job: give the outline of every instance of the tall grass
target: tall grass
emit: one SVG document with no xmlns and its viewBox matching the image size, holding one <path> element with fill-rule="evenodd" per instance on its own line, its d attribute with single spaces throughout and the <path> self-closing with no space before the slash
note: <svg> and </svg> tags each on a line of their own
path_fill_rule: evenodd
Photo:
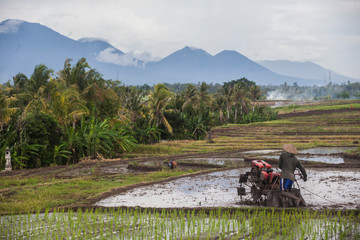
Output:
<svg viewBox="0 0 360 240">
<path fill-rule="evenodd" d="M 351 211 L 344 215 L 339 212 L 335 214 L 331 212 L 301 211 L 248 210 L 239 209 L 235 211 L 231 211 L 219 209 L 205 211 L 185 210 L 169 210 L 129 209 L 122 208 L 118 209 L 90 209 L 73 211 L 56 210 L 52 212 L 46 211 L 42 213 L 31 213 L 23 215 L 9 215 L 0 217 L 0 239 L 7 239 L 140 239 L 264 239 L 360 239 L 360 227 L 359 222 L 360 216 Z"/>
</svg>

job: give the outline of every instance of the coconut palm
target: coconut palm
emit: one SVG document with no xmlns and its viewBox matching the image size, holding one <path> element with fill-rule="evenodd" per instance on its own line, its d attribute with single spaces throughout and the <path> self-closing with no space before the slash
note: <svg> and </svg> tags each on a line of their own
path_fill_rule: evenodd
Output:
<svg viewBox="0 0 360 240">
<path fill-rule="evenodd" d="M 230 114 L 233 103 L 233 87 L 229 84 L 224 85 L 223 88 L 222 87 L 220 95 L 221 94 L 225 104 L 226 109 L 227 119 L 228 121 L 230 118 Z"/>
<path fill-rule="evenodd" d="M 161 124 L 163 124 L 169 133 L 172 133 L 173 131 L 172 127 L 169 123 L 164 114 L 165 109 L 169 102 L 171 98 L 172 94 L 167 87 L 163 84 L 158 84 L 154 86 L 154 91 L 151 91 L 149 95 L 149 103 L 150 113 L 151 117 L 150 122 L 155 122 L 158 127 Z"/>
<path fill-rule="evenodd" d="M 234 119 L 235 123 L 237 121 L 238 111 L 239 106 L 240 104 L 241 114 L 242 116 L 244 106 L 246 106 L 247 98 L 247 92 L 243 84 L 238 83 L 234 85 L 233 90 L 233 100 L 235 109 L 234 112 Z"/>
<path fill-rule="evenodd" d="M 249 90 L 249 94 L 250 98 L 253 102 L 254 106 L 253 107 L 253 111 L 254 111 L 257 99 L 258 101 L 262 93 L 260 87 L 256 85 L 251 85 L 253 86 L 250 86 Z"/>
<path fill-rule="evenodd" d="M 125 89 L 122 95 L 122 100 L 123 106 L 129 113 L 131 121 L 134 122 L 140 117 L 144 117 L 144 105 L 146 101 L 145 98 L 146 98 L 145 93 L 144 91 L 135 87 L 131 87 Z"/>
<path fill-rule="evenodd" d="M 81 98 L 80 94 L 74 87 L 68 87 L 70 88 L 61 89 L 54 91 L 51 95 L 51 101 L 49 111 L 59 122 L 61 126 L 72 124 L 73 128 L 75 128 L 76 121 L 80 119 L 80 118 L 89 114 L 89 112 L 85 105 L 85 102 Z"/>
<path fill-rule="evenodd" d="M 194 84 L 188 84 L 186 89 L 183 94 L 184 98 L 184 102 L 182 107 L 183 111 L 188 105 L 192 106 L 195 110 L 198 107 L 199 103 L 199 92 L 197 88 Z"/>
<path fill-rule="evenodd" d="M 204 82 L 202 82 L 200 86 L 199 93 L 199 103 L 200 109 L 202 109 L 206 106 L 210 106 L 209 105 L 211 98 L 208 94 L 209 85 Z"/>
<path fill-rule="evenodd" d="M 33 74 L 31 76 L 27 86 L 28 90 L 29 91 L 33 93 L 38 93 L 39 89 L 42 87 L 44 88 L 47 84 L 50 79 L 51 75 L 53 72 L 54 71 L 50 69 L 45 66 L 46 65 L 41 64 L 36 66 L 35 67 Z"/>
<path fill-rule="evenodd" d="M 220 92 L 216 94 L 214 101 L 212 105 L 213 105 L 213 109 L 218 112 L 219 116 L 219 120 L 221 124 L 222 123 L 224 122 L 224 110 L 226 107 L 225 100 L 225 96 Z"/>
<path fill-rule="evenodd" d="M 14 98 L 8 97 L 5 95 L 1 89 L 1 84 L 0 86 L 0 131 L 4 130 L 3 129 L 3 126 L 9 122 L 11 118 L 11 115 L 18 109 L 16 108 L 10 107 L 10 103 L 14 100 Z"/>
<path fill-rule="evenodd" d="M 96 74 L 96 71 L 90 67 L 86 60 L 86 58 L 80 58 L 77 63 L 72 68 L 71 63 L 72 59 L 66 59 L 64 63 L 64 67 L 63 69 L 59 71 L 59 79 L 65 82 L 67 86 L 75 85 L 79 88 L 79 92 L 81 92 L 85 90 L 90 84 L 94 82 L 93 79 Z"/>
</svg>

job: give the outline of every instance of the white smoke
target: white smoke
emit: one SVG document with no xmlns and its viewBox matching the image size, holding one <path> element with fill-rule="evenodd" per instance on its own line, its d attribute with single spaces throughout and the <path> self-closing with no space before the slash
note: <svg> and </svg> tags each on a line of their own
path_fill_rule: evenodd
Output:
<svg viewBox="0 0 360 240">
<path fill-rule="evenodd" d="M 102 62 L 111 63 L 123 66 L 137 66 L 138 64 L 138 60 L 133 58 L 132 56 L 127 54 L 123 54 L 117 53 L 115 48 L 109 47 L 102 51 L 97 55 L 96 60 Z"/>
<path fill-rule="evenodd" d="M 308 90 L 300 92 L 294 91 L 293 89 L 285 90 L 280 88 L 273 91 L 268 91 L 266 99 L 269 100 L 313 100 L 315 95 L 311 88 L 308 89 Z"/>
<path fill-rule="evenodd" d="M 269 100 L 287 100 L 287 96 L 285 96 L 285 94 L 278 89 L 274 91 L 272 91 L 267 93 L 267 95 L 266 99 Z"/>
</svg>

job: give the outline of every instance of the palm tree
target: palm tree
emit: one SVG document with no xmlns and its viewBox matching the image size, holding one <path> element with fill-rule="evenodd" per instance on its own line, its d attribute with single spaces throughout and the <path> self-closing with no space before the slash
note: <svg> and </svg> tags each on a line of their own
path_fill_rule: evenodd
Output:
<svg viewBox="0 0 360 240">
<path fill-rule="evenodd" d="M 28 83 L 28 90 L 33 93 L 37 93 L 41 87 L 45 87 L 50 79 L 50 76 L 53 72 L 54 71 L 50 69 L 45 66 L 46 65 L 41 64 L 36 66 L 35 67 L 33 74 L 32 74 Z"/>
<path fill-rule="evenodd" d="M 25 86 L 27 86 L 27 91 L 24 91 L 18 94 L 18 99 L 25 99 L 25 107 L 22 114 L 20 121 L 23 121 L 27 114 L 31 111 L 39 112 L 47 110 L 47 104 L 46 100 L 49 94 L 47 94 L 47 85 L 51 77 L 50 75 L 54 72 L 42 64 L 39 65 L 35 66 L 35 69 L 28 82 Z"/>
<path fill-rule="evenodd" d="M 90 84 L 94 82 L 92 79 L 96 75 L 96 71 L 93 69 L 91 69 L 85 58 L 80 58 L 73 68 L 72 66 L 71 68 L 71 63 L 72 59 L 66 59 L 64 63 L 64 67 L 63 69 L 59 71 L 59 79 L 65 82 L 67 86 L 75 85 L 79 88 L 79 92 L 81 92 L 85 90 Z"/>
<path fill-rule="evenodd" d="M 188 84 L 186 89 L 183 94 L 184 96 L 184 102 L 182 107 L 183 111 L 188 105 L 191 105 L 195 110 L 199 102 L 199 92 L 197 88 L 194 84 Z"/>
<path fill-rule="evenodd" d="M 14 87 L 15 94 L 25 90 L 26 89 L 29 82 L 29 80 L 26 75 L 24 75 L 23 73 L 19 73 L 13 77 Z"/>
<path fill-rule="evenodd" d="M 85 105 L 85 102 L 81 98 L 80 93 L 73 87 L 63 89 L 59 89 L 55 91 L 51 94 L 51 101 L 49 111 L 59 122 L 63 126 L 68 125 L 72 123 L 73 128 L 75 128 L 76 121 L 80 119 L 81 117 L 89 114 L 89 112 Z"/>
<path fill-rule="evenodd" d="M 47 109 L 47 104 L 45 96 L 45 86 L 40 86 L 37 91 L 33 93 L 29 92 L 25 92 L 24 95 L 28 96 L 31 99 L 27 104 L 24 109 L 22 118 L 25 118 L 27 114 L 28 113 L 32 111 L 37 112 L 46 111 Z"/>
<path fill-rule="evenodd" d="M 122 101 L 125 109 L 127 109 L 130 113 L 130 118 L 132 122 L 135 122 L 140 116 L 144 116 L 143 110 L 145 102 L 144 97 L 145 99 L 145 93 L 144 91 L 140 89 L 136 89 L 136 87 L 129 87 L 131 88 L 126 88 L 123 94 L 122 95 Z"/>
<path fill-rule="evenodd" d="M 233 88 L 230 84 L 225 84 L 221 90 L 221 94 L 223 99 L 224 99 L 226 110 L 227 116 L 227 120 L 231 119 L 230 118 L 230 114 L 233 103 L 233 97 L 232 99 L 233 92 Z"/>
<path fill-rule="evenodd" d="M 222 124 L 224 121 L 224 113 L 223 109 L 226 107 L 225 100 L 225 96 L 220 92 L 216 94 L 215 99 L 213 103 L 213 107 L 215 111 L 218 111 L 219 115 L 219 120 Z"/>
<path fill-rule="evenodd" d="M 206 106 L 208 106 L 211 99 L 211 98 L 208 94 L 209 85 L 205 82 L 202 82 L 200 86 L 199 95 L 199 103 L 200 109 L 202 109 Z"/>
<path fill-rule="evenodd" d="M 0 133 L 3 129 L 3 126 L 9 122 L 11 118 L 11 115 L 18 109 L 16 108 L 10 107 L 10 103 L 14 100 L 14 98 L 8 97 L 5 95 L 1 89 L 1 84 L 0 87 Z"/>
<path fill-rule="evenodd" d="M 255 85 L 252 85 L 249 90 L 249 95 L 251 99 L 252 100 L 254 105 L 253 106 L 253 112 L 256 104 L 256 102 L 260 97 L 262 93 L 262 92 L 259 86 Z"/>
<path fill-rule="evenodd" d="M 236 123 L 238 112 L 238 107 L 240 103 L 241 113 L 242 115 L 242 113 L 244 102 L 246 98 L 246 91 L 243 85 L 238 83 L 234 85 L 233 90 L 233 99 L 235 107 L 234 120 Z"/>
<path fill-rule="evenodd" d="M 105 85 L 105 81 L 101 78 L 94 82 L 89 85 L 82 93 L 83 96 L 88 104 L 88 108 L 91 110 L 93 115 L 97 117 L 104 119 L 108 117 L 116 115 L 119 111 L 120 107 L 120 99 L 114 90 L 110 89 Z"/>
<path fill-rule="evenodd" d="M 151 91 L 149 95 L 149 105 L 151 117 L 150 122 L 155 122 L 158 127 L 162 123 L 166 128 L 169 133 L 173 132 L 172 126 L 171 126 L 166 118 L 163 113 L 165 109 L 171 98 L 172 94 L 168 88 L 163 84 L 158 84 L 154 86 L 154 90 L 153 92 Z"/>
</svg>

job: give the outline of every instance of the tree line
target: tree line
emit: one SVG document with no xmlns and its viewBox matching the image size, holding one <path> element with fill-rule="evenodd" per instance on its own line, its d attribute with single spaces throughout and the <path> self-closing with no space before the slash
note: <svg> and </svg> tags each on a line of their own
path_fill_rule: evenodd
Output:
<svg viewBox="0 0 360 240">
<path fill-rule="evenodd" d="M 278 114 L 268 107 L 257 104 L 257 100 L 263 97 L 261 90 L 255 83 L 245 78 L 235 80 L 216 86 L 206 83 L 179 85 L 179 89 L 171 90 L 168 85 L 162 83 L 152 86 L 125 86 L 120 81 L 106 80 L 94 69 L 90 67 L 85 58 L 81 58 L 75 64 L 71 65 L 71 58 L 65 61 L 63 69 L 56 73 L 43 64 L 37 65 L 29 78 L 25 75 L 20 73 L 13 77 L 13 85 L 9 82 L 0 86 L 0 141 L 1 167 L 4 167 L 4 151 L 9 146 L 12 153 L 13 168 L 29 168 L 76 163 L 84 157 L 95 158 L 101 155 L 108 158 L 120 156 L 123 152 L 129 152 L 139 144 L 152 144 L 161 140 L 188 139 L 204 139 L 212 127 L 228 123 L 245 123 L 275 119 Z M 209 89 L 217 89 L 215 93 L 210 93 Z"/>
</svg>

